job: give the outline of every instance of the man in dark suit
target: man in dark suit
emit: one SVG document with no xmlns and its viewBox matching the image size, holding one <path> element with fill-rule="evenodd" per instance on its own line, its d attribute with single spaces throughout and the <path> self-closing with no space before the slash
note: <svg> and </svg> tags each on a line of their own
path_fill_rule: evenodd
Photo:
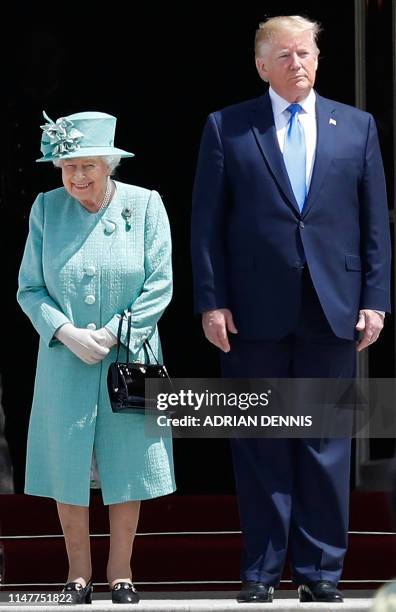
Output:
<svg viewBox="0 0 396 612">
<path fill-rule="evenodd" d="M 222 350 L 222 375 L 227 377 L 322 378 L 352 378 L 355 374 L 356 354 L 377 340 L 383 326 L 384 312 L 390 309 L 390 236 L 384 176 L 375 124 L 372 115 L 319 96 L 313 89 L 318 62 L 318 24 L 298 16 L 273 18 L 262 24 L 255 35 L 256 66 L 261 78 L 270 84 L 269 92 L 261 97 L 211 113 L 204 128 L 194 186 L 192 240 L 196 311 L 202 314 L 203 329 L 208 340 Z M 231 440 L 244 546 L 240 602 L 272 601 L 274 588 L 279 582 L 289 545 L 294 581 L 298 586 L 300 601 L 343 601 L 337 588 L 347 544 L 350 448 L 350 440 L 344 438 L 302 439 L 240 439 Z"/>
</svg>

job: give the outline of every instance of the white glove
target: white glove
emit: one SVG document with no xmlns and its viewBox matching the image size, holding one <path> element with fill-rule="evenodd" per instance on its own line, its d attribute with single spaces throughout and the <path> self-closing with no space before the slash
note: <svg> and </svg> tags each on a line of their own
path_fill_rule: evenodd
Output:
<svg viewBox="0 0 396 612">
<path fill-rule="evenodd" d="M 92 332 L 92 337 L 102 346 L 109 349 L 113 347 L 113 346 L 117 344 L 117 338 L 105 327 L 104 327 Z"/>
<path fill-rule="evenodd" d="M 109 352 L 109 348 L 100 345 L 100 344 L 94 336 L 95 332 L 89 329 L 78 328 L 70 323 L 66 323 L 59 328 L 55 334 L 56 338 L 61 342 L 80 359 L 87 364 L 95 364 L 101 361 Z"/>
</svg>

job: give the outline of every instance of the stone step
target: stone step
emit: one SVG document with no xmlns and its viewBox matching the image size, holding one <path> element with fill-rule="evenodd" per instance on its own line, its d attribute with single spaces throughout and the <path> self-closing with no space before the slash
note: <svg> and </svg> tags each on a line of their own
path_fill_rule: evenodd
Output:
<svg viewBox="0 0 396 612">
<path fill-rule="evenodd" d="M 170 593 L 146 593 L 141 594 L 141 602 L 136 606 L 130 606 L 138 612 L 204 612 L 239 611 L 248 610 L 252 612 L 256 610 L 263 610 L 263 604 L 240 604 L 235 600 L 236 592 L 220 593 L 207 593 L 203 592 L 195 593 L 186 592 Z M 276 594 L 273 603 L 269 605 L 269 610 L 281 610 L 285 612 L 290 612 L 306 610 L 319 610 L 327 612 L 331 610 L 340 610 L 340 604 L 306 603 L 299 602 L 295 591 L 285 592 L 281 591 Z M 372 603 L 372 592 L 362 591 L 346 591 L 342 612 L 370 610 Z M 102 612 L 115 611 L 108 593 L 94 592 L 94 598 L 92 604 L 78 605 L 79 612 L 92 612 L 97 609 Z M 46 605 L 31 605 L 11 603 L 7 603 L 7 593 L 2 592 L 0 602 L 0 610 L 7 610 L 11 608 L 15 611 L 46 612 L 54 609 L 54 603 Z M 57 609 L 71 608 L 68 606 L 57 606 Z"/>
</svg>

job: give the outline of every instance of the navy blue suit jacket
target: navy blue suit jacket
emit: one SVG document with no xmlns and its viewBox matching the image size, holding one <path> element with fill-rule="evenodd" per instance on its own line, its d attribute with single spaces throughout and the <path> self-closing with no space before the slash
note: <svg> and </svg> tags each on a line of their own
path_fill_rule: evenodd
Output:
<svg viewBox="0 0 396 612">
<path fill-rule="evenodd" d="M 315 161 L 307 200 L 301 214 L 294 197 L 277 139 L 269 93 L 261 97 L 228 107 L 209 116 L 202 137 L 193 194 L 192 251 L 196 312 L 219 308 L 230 308 L 241 338 L 254 340 L 279 339 L 291 332 L 296 326 L 300 308 L 302 269 L 305 259 L 324 312 L 334 332 L 340 338 L 354 339 L 359 309 L 366 308 L 390 311 L 390 232 L 384 175 L 375 122 L 370 114 L 316 95 L 317 141 Z"/>
</svg>

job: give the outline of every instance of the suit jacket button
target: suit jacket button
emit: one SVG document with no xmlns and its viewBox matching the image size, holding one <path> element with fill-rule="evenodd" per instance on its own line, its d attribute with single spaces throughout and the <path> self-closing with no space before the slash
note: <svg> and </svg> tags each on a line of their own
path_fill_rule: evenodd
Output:
<svg viewBox="0 0 396 612">
<path fill-rule="evenodd" d="M 93 305 L 94 304 L 96 300 L 94 295 L 87 295 L 84 300 L 85 303 L 89 305 Z"/>
<path fill-rule="evenodd" d="M 302 229 L 306 228 L 305 227 L 304 223 L 301 221 L 299 223 L 299 227 Z"/>
</svg>

